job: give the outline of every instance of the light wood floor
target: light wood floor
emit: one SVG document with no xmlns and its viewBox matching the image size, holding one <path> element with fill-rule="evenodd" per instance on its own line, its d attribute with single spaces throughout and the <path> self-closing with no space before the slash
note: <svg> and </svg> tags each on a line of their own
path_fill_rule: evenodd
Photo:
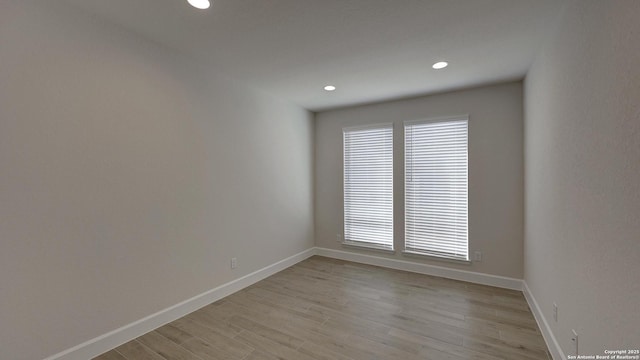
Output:
<svg viewBox="0 0 640 360">
<path fill-rule="evenodd" d="M 410 360 L 415 359 L 453 360 L 466 359 L 489 360 L 507 359 L 528 360 L 546 360 L 548 352 L 539 330 L 523 296 L 520 292 L 330 259 L 315 256 L 230 296 L 136 339 L 96 358 L 100 360 L 203 360 L 222 359 L 235 360 L 390 359 Z"/>
</svg>

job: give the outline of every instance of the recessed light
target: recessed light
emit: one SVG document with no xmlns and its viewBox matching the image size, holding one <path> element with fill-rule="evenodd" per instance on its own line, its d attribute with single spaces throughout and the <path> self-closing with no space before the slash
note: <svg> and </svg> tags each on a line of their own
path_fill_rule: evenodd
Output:
<svg viewBox="0 0 640 360">
<path fill-rule="evenodd" d="M 208 0 L 188 0 L 188 3 L 194 7 L 200 9 L 206 9 L 210 7 L 210 1 Z"/>
<path fill-rule="evenodd" d="M 448 66 L 448 63 L 443 61 L 439 62 L 437 62 L 434 64 L 432 66 L 433 69 L 442 69 Z"/>
<path fill-rule="evenodd" d="M 336 90 L 336 87 L 332 85 L 328 85 L 324 87 L 324 90 L 328 91 L 332 91 Z"/>
</svg>

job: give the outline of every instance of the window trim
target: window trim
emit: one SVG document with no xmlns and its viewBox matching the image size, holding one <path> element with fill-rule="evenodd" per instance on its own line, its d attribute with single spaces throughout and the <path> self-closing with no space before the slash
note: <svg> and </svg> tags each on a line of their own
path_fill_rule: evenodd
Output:
<svg viewBox="0 0 640 360">
<path fill-rule="evenodd" d="M 467 112 L 466 114 L 451 115 L 434 117 L 419 119 L 407 120 L 403 121 L 403 136 L 404 134 L 404 130 L 406 125 L 411 125 L 427 123 L 432 123 L 449 121 L 460 120 L 465 120 L 470 121 L 470 116 Z"/>
<path fill-rule="evenodd" d="M 403 207 L 403 249 L 402 254 L 411 257 L 422 257 L 431 259 L 464 264 L 471 264 L 470 254 L 471 240 L 469 229 L 469 219 L 470 215 L 469 206 L 469 160 L 470 118 L 470 114 L 465 114 L 427 118 L 425 119 L 407 120 L 402 122 L 403 135 L 403 150 L 402 154 L 403 172 Z M 467 141 L 467 171 L 466 175 L 467 185 L 467 215 L 466 258 L 462 258 L 448 255 L 425 251 L 423 252 L 407 249 L 406 229 L 407 223 L 407 170 L 406 166 L 407 156 L 406 129 L 408 125 L 414 125 L 452 121 L 459 121 L 462 120 L 466 121 L 467 127 L 466 137 Z"/>
<path fill-rule="evenodd" d="M 380 123 L 343 127 L 342 129 L 342 207 L 343 211 L 342 216 L 342 237 L 341 246 L 346 247 L 371 250 L 395 254 L 395 213 L 394 209 L 395 187 L 394 175 L 395 165 L 395 122 Z M 391 147 L 392 151 L 391 158 L 391 204 L 392 216 L 391 227 L 392 231 L 391 244 L 390 248 L 385 246 L 372 243 L 350 240 L 346 239 L 345 202 L 345 178 L 345 163 L 345 149 L 344 136 L 346 132 L 374 129 L 381 129 L 384 128 L 391 128 Z"/>
</svg>

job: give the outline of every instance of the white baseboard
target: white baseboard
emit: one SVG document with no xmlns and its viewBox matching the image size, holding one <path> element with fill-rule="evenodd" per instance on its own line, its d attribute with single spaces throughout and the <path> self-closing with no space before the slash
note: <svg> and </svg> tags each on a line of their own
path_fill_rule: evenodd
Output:
<svg viewBox="0 0 640 360">
<path fill-rule="evenodd" d="M 182 317 L 207 305 L 221 299 L 272 275 L 310 257 L 315 254 L 315 248 L 311 248 L 261 269 L 230 282 L 217 287 L 199 295 L 115 330 L 49 357 L 44 360 L 85 360 L 90 359 L 125 343 L 159 327 Z"/>
<path fill-rule="evenodd" d="M 159 327 L 175 320 L 251 285 L 310 257 L 316 255 L 423 274 L 516 290 L 523 291 L 554 360 L 562 360 L 566 359 L 529 289 L 526 283 L 519 279 L 455 269 L 352 252 L 315 247 L 304 251 L 213 289 L 105 334 L 49 357 L 43 360 L 85 360 L 90 359 L 125 343 Z"/>
<path fill-rule="evenodd" d="M 523 281 L 523 292 L 526 299 L 540 329 L 547 346 L 554 360 L 563 360 L 567 359 L 556 339 L 538 304 L 525 281 Z"/>
<path fill-rule="evenodd" d="M 464 281 L 480 284 L 515 290 L 522 291 L 522 280 L 513 278 L 462 270 L 432 265 L 394 259 L 370 255 L 325 248 L 316 248 L 316 255 L 361 263 L 417 273 Z"/>
</svg>

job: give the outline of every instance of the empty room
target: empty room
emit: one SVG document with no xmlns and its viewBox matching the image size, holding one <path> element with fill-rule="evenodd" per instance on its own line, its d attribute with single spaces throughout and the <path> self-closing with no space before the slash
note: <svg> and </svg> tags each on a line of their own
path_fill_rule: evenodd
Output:
<svg viewBox="0 0 640 360">
<path fill-rule="evenodd" d="M 640 359 L 640 0 L 0 0 L 0 360 L 505 360 Z"/>
</svg>

